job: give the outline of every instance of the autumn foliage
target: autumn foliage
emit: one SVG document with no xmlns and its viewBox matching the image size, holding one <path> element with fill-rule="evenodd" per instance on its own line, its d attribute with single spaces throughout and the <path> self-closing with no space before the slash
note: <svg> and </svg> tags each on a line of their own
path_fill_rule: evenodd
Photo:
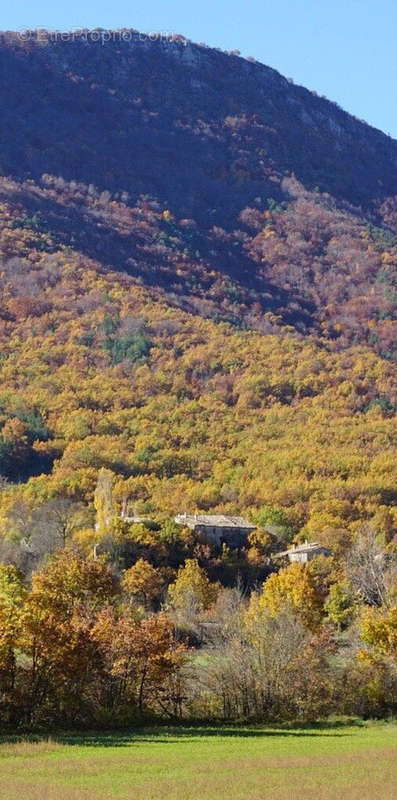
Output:
<svg viewBox="0 0 397 800">
<path fill-rule="evenodd" d="M 90 42 L 55 43 L 44 33 L 26 43 L 11 34 L 0 34 L 0 64 L 10 75 L 2 97 L 3 129 L 14 133 L 1 143 L 0 161 L 0 721 L 15 727 L 130 724 L 153 716 L 277 720 L 313 718 L 331 712 L 382 715 L 396 710 L 396 624 L 397 476 L 395 455 L 397 202 L 395 195 L 395 142 L 263 66 L 181 41 L 100 47 Z M 182 513 L 244 515 L 256 528 L 238 547 L 225 540 L 219 546 L 173 521 Z M 307 538 L 329 548 L 330 558 L 290 565 L 282 552 Z"/>
</svg>

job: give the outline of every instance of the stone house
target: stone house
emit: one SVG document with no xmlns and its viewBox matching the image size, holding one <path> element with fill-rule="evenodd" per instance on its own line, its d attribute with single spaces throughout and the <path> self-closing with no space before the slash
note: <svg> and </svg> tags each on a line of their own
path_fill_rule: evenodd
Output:
<svg viewBox="0 0 397 800">
<path fill-rule="evenodd" d="M 256 529 L 256 526 L 241 517 L 236 516 L 216 515 L 190 515 L 185 513 L 175 516 L 174 520 L 177 524 L 188 528 L 193 531 L 198 538 L 210 544 L 220 546 L 224 543 L 233 547 L 239 547 L 244 545 L 250 532 Z"/>
<path fill-rule="evenodd" d="M 328 548 L 318 543 L 314 542 L 310 543 L 306 541 L 300 545 L 294 545 L 288 550 L 278 553 L 276 557 L 287 557 L 291 563 L 296 562 L 303 563 L 307 563 L 317 556 L 323 555 L 323 556 L 327 557 L 331 555 L 331 550 Z"/>
</svg>

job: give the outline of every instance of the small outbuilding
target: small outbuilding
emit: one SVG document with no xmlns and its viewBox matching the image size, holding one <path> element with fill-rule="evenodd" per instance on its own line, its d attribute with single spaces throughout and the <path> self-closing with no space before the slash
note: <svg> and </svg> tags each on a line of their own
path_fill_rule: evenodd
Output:
<svg viewBox="0 0 397 800">
<path fill-rule="evenodd" d="M 175 516 L 174 520 L 177 524 L 190 529 L 202 540 L 215 545 L 220 546 L 224 543 L 230 546 L 236 547 L 243 546 L 250 532 L 256 529 L 256 526 L 243 518 L 238 516 L 214 515 L 193 515 L 185 513 Z"/>
<path fill-rule="evenodd" d="M 305 541 L 302 545 L 294 545 L 288 550 L 278 553 L 276 557 L 288 557 L 289 561 L 292 562 L 306 563 L 310 561 L 314 558 L 321 555 L 328 557 L 331 555 L 331 550 L 328 548 L 318 543 Z"/>
</svg>

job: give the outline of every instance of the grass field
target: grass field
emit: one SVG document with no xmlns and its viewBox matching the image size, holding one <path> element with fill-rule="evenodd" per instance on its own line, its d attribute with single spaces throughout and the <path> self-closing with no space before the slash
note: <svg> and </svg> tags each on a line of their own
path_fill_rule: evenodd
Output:
<svg viewBox="0 0 397 800">
<path fill-rule="evenodd" d="M 58 737 L 50 741 L 4 743 L 0 745 L 0 800 L 224 800 L 379 800 L 394 800 L 397 796 L 397 726 L 390 724 L 370 724 L 361 726 L 282 730 L 267 728 L 163 728 L 128 734 L 106 734 Z"/>
</svg>

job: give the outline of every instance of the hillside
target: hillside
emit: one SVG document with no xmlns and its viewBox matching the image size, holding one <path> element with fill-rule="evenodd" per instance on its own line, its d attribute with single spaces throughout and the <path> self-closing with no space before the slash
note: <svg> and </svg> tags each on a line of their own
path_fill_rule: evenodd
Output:
<svg viewBox="0 0 397 800">
<path fill-rule="evenodd" d="M 21 519 L 55 496 L 91 504 L 99 470 L 104 466 L 114 472 L 119 503 L 126 494 L 145 513 L 160 521 L 185 508 L 245 513 L 255 520 L 262 506 L 274 508 L 293 532 L 315 536 L 326 530 L 356 530 L 364 520 L 373 520 L 390 542 L 396 526 L 394 441 L 396 404 L 395 351 L 397 143 L 305 89 L 296 86 L 268 67 L 183 41 L 153 42 L 138 37 L 127 43 L 61 42 L 41 37 L 24 43 L 14 34 L 2 34 L 0 47 L 2 116 L 0 162 L 1 267 L 0 352 L 0 471 L 13 484 L 2 491 L 2 533 L 18 542 L 22 537 Z"/>
<path fill-rule="evenodd" d="M 50 34 L 24 41 L 12 34 L 3 34 L 0 41 L 0 99 L 2 110 L 0 174 L 14 181 L 34 180 L 34 184 L 6 188 L 10 200 L 20 202 L 25 226 L 32 218 L 35 229 L 50 234 L 54 242 L 76 248 L 110 269 L 126 271 L 144 284 L 165 290 L 169 300 L 186 310 L 259 330 L 273 330 L 275 316 L 302 333 L 318 333 L 350 343 L 367 342 L 388 358 L 396 348 L 392 325 L 395 301 L 397 142 L 344 113 L 339 107 L 292 83 L 268 67 L 184 41 L 152 41 L 131 33 L 132 41 L 102 44 L 74 36 L 71 41 L 52 41 Z M 274 315 L 264 323 L 263 312 Z"/>
</svg>

